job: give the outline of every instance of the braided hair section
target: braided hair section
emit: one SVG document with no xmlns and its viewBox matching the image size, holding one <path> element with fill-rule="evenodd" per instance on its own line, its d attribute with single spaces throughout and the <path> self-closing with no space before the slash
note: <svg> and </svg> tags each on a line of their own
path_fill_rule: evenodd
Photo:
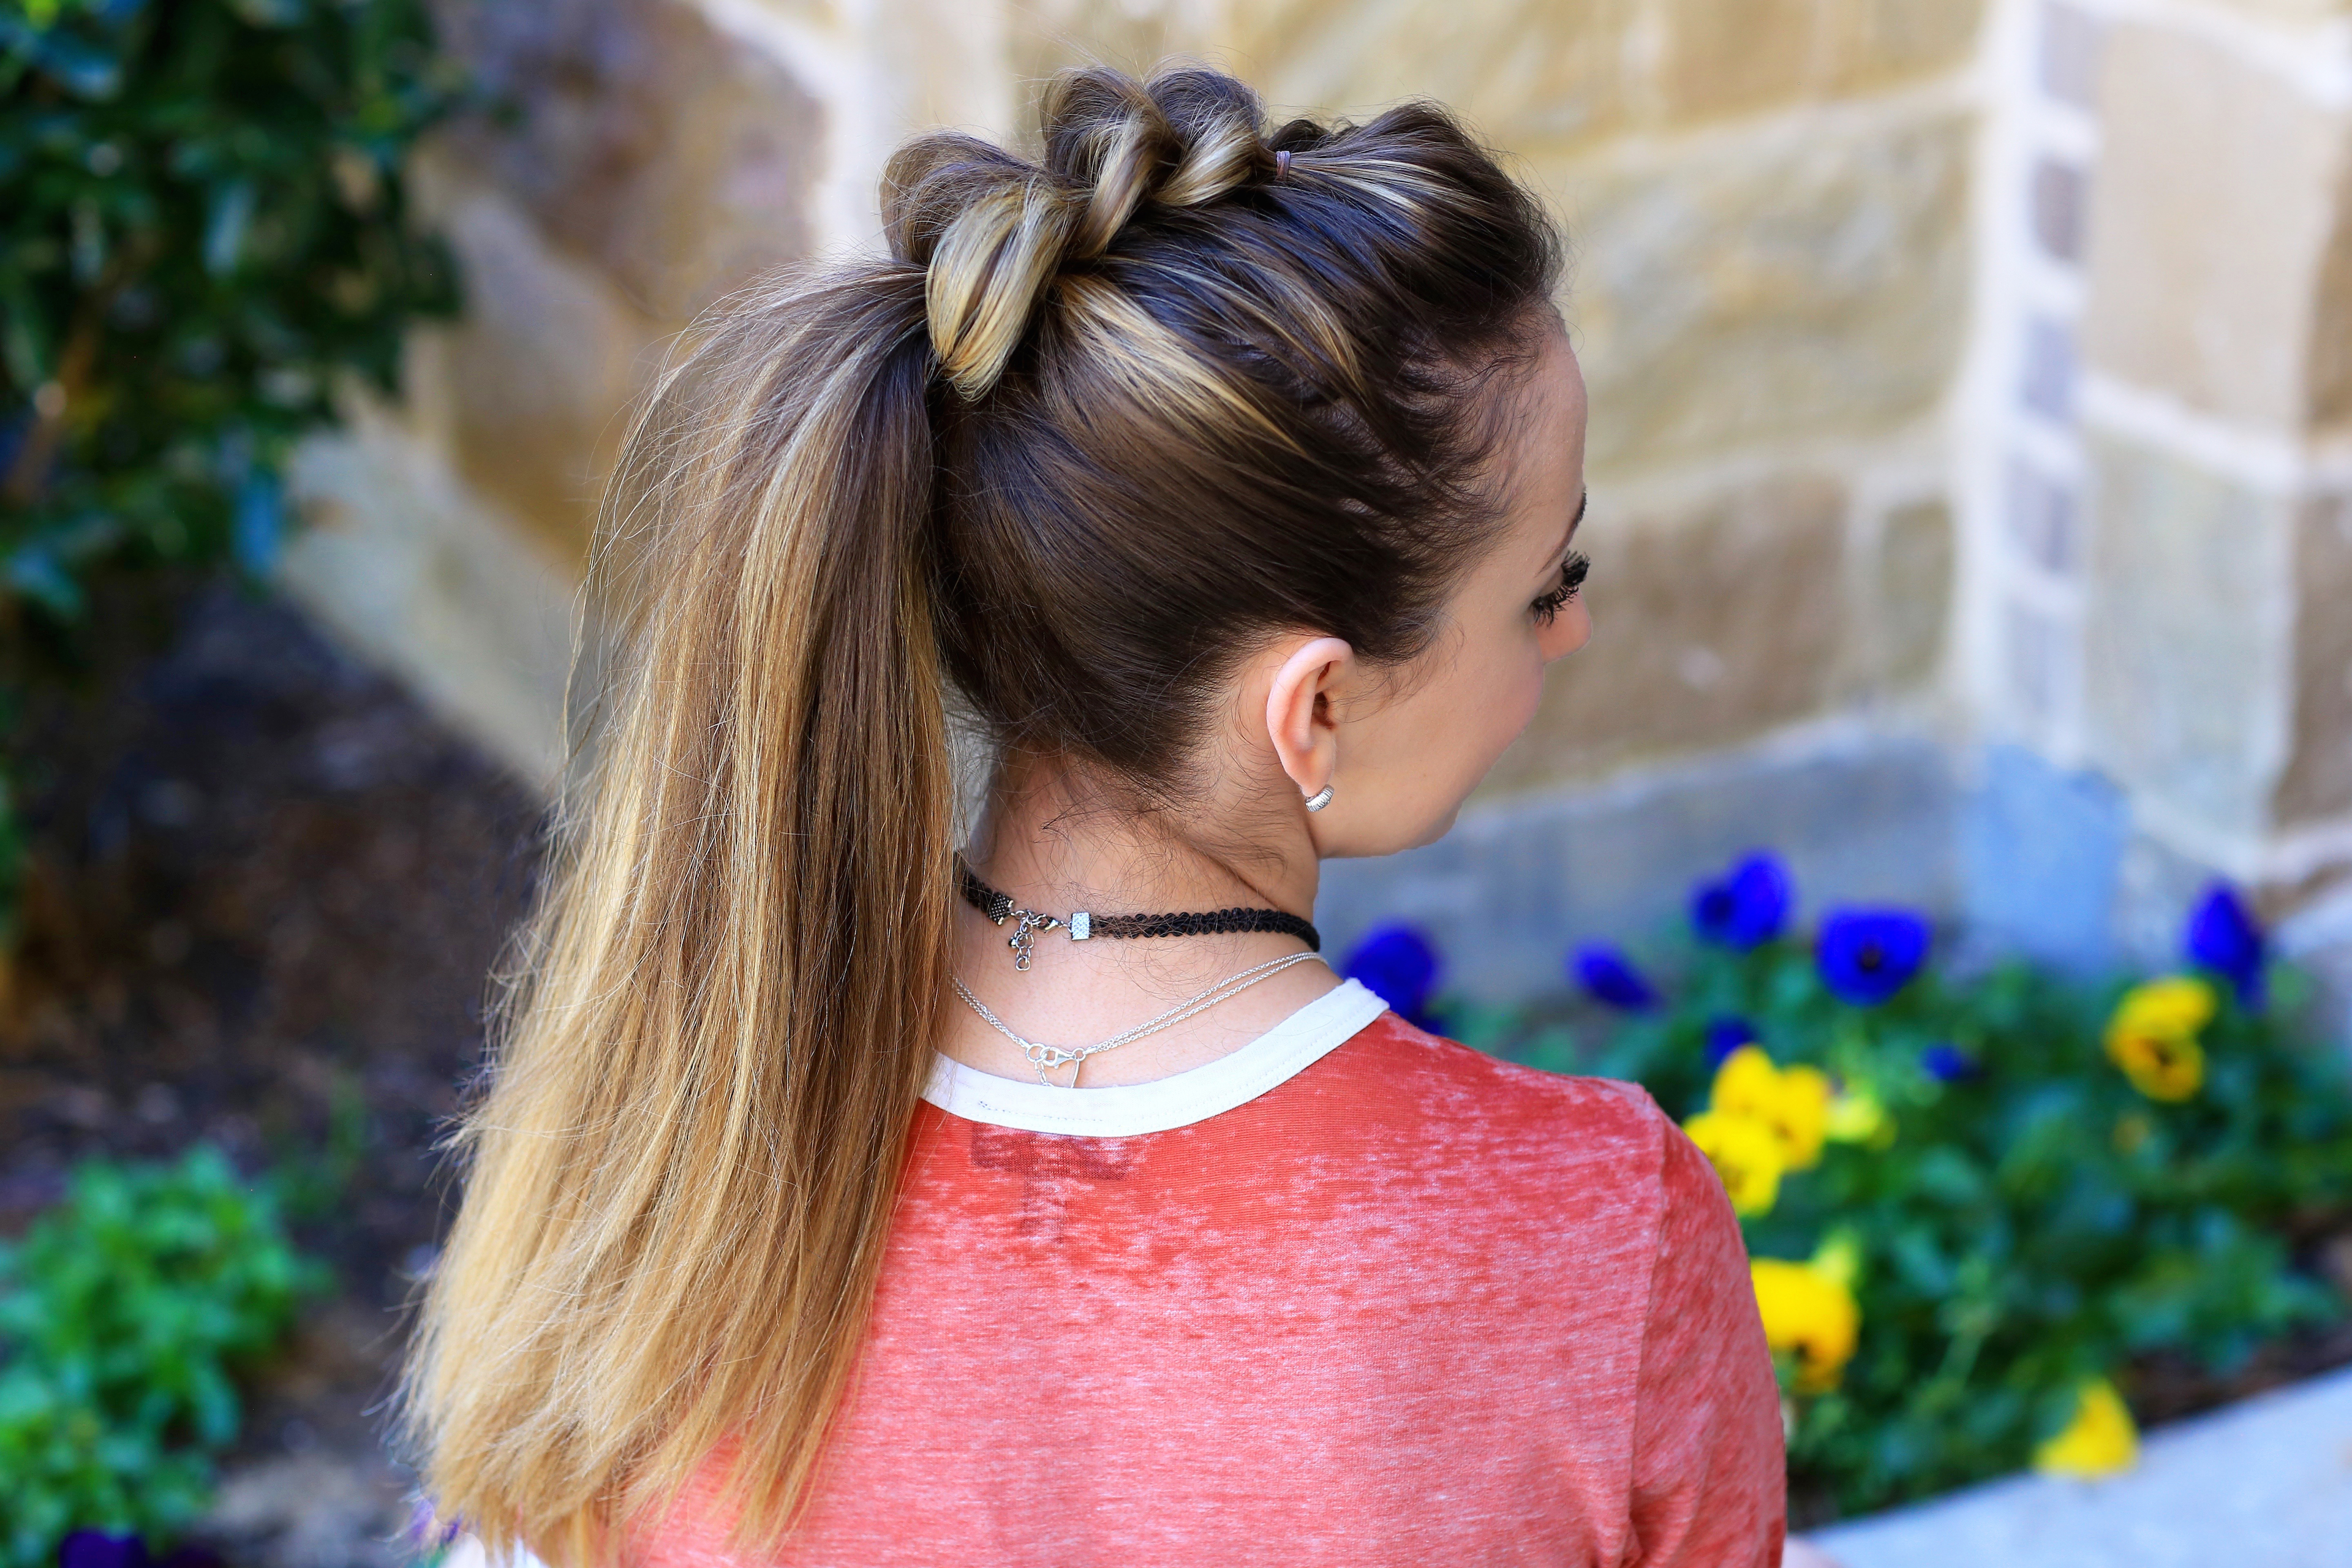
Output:
<svg viewBox="0 0 2352 1568">
<path fill-rule="evenodd" d="M 924 269 L 929 331 L 944 376 L 968 400 L 984 396 L 1001 377 L 1049 290 L 1068 267 L 1102 258 L 1145 204 L 1192 209 L 1272 177 L 1280 165 L 1265 135 L 1255 96 L 1232 79 L 1204 70 L 1171 71 L 1146 84 L 1109 69 L 1065 72 L 1049 86 L 1041 110 L 1045 145 L 1041 167 L 961 132 L 929 135 L 900 150 L 885 172 L 884 224 L 894 258 Z"/>
</svg>

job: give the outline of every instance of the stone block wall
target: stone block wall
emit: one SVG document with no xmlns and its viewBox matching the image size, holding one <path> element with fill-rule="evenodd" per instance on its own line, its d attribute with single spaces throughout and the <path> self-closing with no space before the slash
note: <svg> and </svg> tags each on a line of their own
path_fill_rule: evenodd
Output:
<svg viewBox="0 0 2352 1568">
<path fill-rule="evenodd" d="M 1535 0 L 1477 5 L 1431 0 L 1286 0 L 1244 6 L 1062 0 L 1021 13 L 1012 43 L 1024 81 L 1085 58 L 1133 66 L 1174 55 L 1223 62 L 1257 83 L 1276 108 L 1366 115 L 1409 95 L 1441 98 L 1512 155 L 1567 222 L 1574 252 L 1565 306 L 1591 386 L 1594 646 L 1555 674 L 1541 716 L 1486 788 L 1490 804 L 1591 782 L 1624 767 L 1698 754 L 1857 707 L 1927 705 L 1944 656 L 1951 591 L 1948 461 L 1939 427 L 1966 342 L 1971 124 L 1967 89 L 1981 19 L 1975 0 Z"/>
<path fill-rule="evenodd" d="M 444 136 L 419 175 L 466 266 L 472 307 L 456 328 L 419 334 L 403 406 L 371 410 L 305 467 L 314 529 L 289 561 L 295 589 L 534 779 L 552 776 L 569 607 L 601 478 L 632 398 L 694 313 L 767 266 L 876 244 L 875 179 L 898 139 L 932 123 L 1013 134 L 1046 73 L 1069 61 L 1202 58 L 1239 71 L 1281 110 L 1366 115 L 1412 94 L 1448 100 L 1552 200 L 1572 237 L 1566 310 L 1591 384 L 1594 644 L 1557 673 L 1538 718 L 1445 845 L 1385 863 L 1334 867 L 1321 917 L 1339 938 L 1398 913 L 1453 931 L 1465 984 L 1496 992 L 1551 983 L 1569 941 L 1666 917 L 1689 875 L 1758 842 L 1790 852 L 1812 898 L 1921 900 L 1994 941 L 2092 963 L 2152 942 L 2214 871 L 2253 884 L 2309 950 L 2352 953 L 2352 903 L 2334 900 L 2352 852 L 2352 616 L 2335 608 L 2352 579 L 2352 18 L 2340 0 L 445 0 L 449 37 L 508 106 Z"/>
</svg>

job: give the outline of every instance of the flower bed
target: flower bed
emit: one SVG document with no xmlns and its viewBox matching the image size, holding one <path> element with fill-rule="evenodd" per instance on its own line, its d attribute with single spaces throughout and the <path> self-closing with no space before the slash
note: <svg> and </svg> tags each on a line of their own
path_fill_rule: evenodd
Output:
<svg viewBox="0 0 2352 1568">
<path fill-rule="evenodd" d="M 1416 932 L 1390 927 L 1357 949 L 1347 967 L 1405 1011 L 1482 1048 L 1546 1068 L 1640 1080 L 1715 1163 L 1743 1220 L 1759 1304 L 1788 1399 L 1791 1489 L 1807 1517 L 1876 1509 L 2024 1467 L 2090 1476 L 2129 1465 L 2137 1445 L 2129 1403 L 2147 1367 L 2168 1357 L 2225 1375 L 2268 1343 L 2343 1317 L 2346 1303 L 2309 1266 L 2316 1245 L 2352 1221 L 2352 1092 L 2342 1055 L 2297 1024 L 2307 986 L 2294 971 L 2266 962 L 2261 932 L 2231 889 L 2213 888 L 2193 915 L 2178 973 L 2090 986 L 2014 963 L 1964 977 L 1937 972 L 1928 921 L 1901 909 L 1832 910 L 1810 934 L 1791 928 L 1792 889 L 1779 862 L 1759 854 L 1695 891 L 1689 941 L 1650 963 L 1601 944 L 1568 955 L 1583 1007 L 1478 1008 L 1433 999 L 1439 956 Z"/>
</svg>

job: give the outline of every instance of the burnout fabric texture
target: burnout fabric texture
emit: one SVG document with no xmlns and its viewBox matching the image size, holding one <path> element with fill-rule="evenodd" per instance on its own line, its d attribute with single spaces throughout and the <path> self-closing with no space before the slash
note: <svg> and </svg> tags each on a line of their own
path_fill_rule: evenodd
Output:
<svg viewBox="0 0 2352 1568">
<path fill-rule="evenodd" d="M 1768 1568 L 1780 1560 L 1785 1474 L 1778 1396 L 1736 1223 L 1712 1170 L 1639 1088 L 1507 1067 L 1384 1015 L 1255 1100 L 1190 1124 L 1129 1137 L 1077 1137 L 974 1121 L 924 1103 L 859 1377 L 802 1526 L 781 1562 L 795 1564 L 1551 1564 Z M 740 1568 L 714 1500 L 719 1455 L 668 1519 L 638 1533 L 631 1561 L 646 1568 Z"/>
</svg>

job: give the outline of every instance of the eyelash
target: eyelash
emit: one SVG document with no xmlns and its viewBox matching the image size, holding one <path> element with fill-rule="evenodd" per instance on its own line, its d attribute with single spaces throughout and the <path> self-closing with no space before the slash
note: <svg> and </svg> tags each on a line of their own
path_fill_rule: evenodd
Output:
<svg viewBox="0 0 2352 1568">
<path fill-rule="evenodd" d="M 1589 574 L 1589 561 L 1580 553 L 1571 553 L 1562 563 L 1559 585 L 1534 601 L 1532 608 L 1539 625 L 1549 626 L 1560 611 L 1578 595 Z"/>
</svg>

